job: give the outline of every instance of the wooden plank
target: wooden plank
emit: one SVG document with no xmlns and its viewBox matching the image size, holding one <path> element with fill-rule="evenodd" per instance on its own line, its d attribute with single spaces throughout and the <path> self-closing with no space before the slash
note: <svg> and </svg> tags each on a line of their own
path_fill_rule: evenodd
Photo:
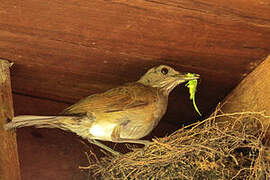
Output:
<svg viewBox="0 0 270 180">
<path fill-rule="evenodd" d="M 13 132 L 8 132 L 3 129 L 3 125 L 9 120 L 13 118 L 13 105 L 11 89 L 10 77 L 9 68 L 11 64 L 8 61 L 0 59 L 0 92 L 1 96 L 0 101 L 0 153 L 0 179 L 3 180 L 20 180 L 20 169 L 18 156 L 17 149 L 16 134 Z"/>
<path fill-rule="evenodd" d="M 54 101 L 46 99 L 42 99 L 34 97 L 13 93 L 14 108 L 15 116 L 20 115 L 56 115 L 62 111 L 66 108 L 71 105 L 67 103 Z"/>
<path fill-rule="evenodd" d="M 127 1 L 123 0 L 112 1 L 84 0 L 62 2 L 58 0 L 40 1 L 27 0 L 23 1 L 5 1 L 0 4 L 0 52 L 2 57 L 14 60 L 15 64 L 12 74 L 12 84 L 14 92 L 66 102 L 73 103 L 81 98 L 93 93 L 100 92 L 123 83 L 136 80 L 150 67 L 160 64 L 168 64 L 180 71 L 200 73 L 203 80 L 198 93 L 197 102 L 201 111 L 207 113 L 246 75 L 261 62 L 262 57 L 269 53 L 270 35 L 270 6 L 267 0 L 245 2 L 241 0 L 212 0 L 206 1 L 198 0 L 194 1 L 186 0 Z M 181 116 L 187 121 L 192 118 L 192 105 L 187 103 L 187 98 L 182 95 L 184 90 L 178 90 L 173 96 L 175 106 L 169 109 L 171 117 Z"/>
<path fill-rule="evenodd" d="M 221 106 L 221 110 L 226 113 L 249 111 L 259 112 L 264 111 L 266 115 L 270 116 L 270 77 L 270 54 L 261 64 L 242 81 L 226 98 Z M 270 121 L 269 117 L 264 119 L 261 119 L 264 126 L 269 127 L 266 136 L 266 141 L 270 146 Z"/>
</svg>

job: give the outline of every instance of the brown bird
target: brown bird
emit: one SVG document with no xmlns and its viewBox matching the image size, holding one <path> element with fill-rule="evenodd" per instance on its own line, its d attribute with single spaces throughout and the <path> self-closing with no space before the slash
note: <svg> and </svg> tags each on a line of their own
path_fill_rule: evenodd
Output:
<svg viewBox="0 0 270 180">
<path fill-rule="evenodd" d="M 166 65 L 159 65 L 161 66 L 150 68 L 137 82 L 128 83 L 118 87 L 109 90 L 103 93 L 90 95 L 64 110 L 59 116 L 36 116 L 26 115 L 14 117 L 12 121 L 4 125 L 4 129 L 8 130 L 20 127 L 30 126 L 34 126 L 38 128 L 59 128 L 63 130 L 73 132 L 92 143 L 114 154 L 120 154 L 96 140 L 109 141 L 119 143 L 135 143 L 147 145 L 151 142 L 149 141 L 139 139 L 149 134 L 156 126 L 166 111 L 168 102 L 168 95 L 177 85 L 187 81 L 200 78 L 198 74 L 194 77 L 190 77 L 185 74 L 181 73 Z"/>
</svg>

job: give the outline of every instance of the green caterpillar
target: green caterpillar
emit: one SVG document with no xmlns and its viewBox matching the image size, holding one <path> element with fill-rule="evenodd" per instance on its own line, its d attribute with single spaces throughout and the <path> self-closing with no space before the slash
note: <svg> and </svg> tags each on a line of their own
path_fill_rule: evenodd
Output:
<svg viewBox="0 0 270 180">
<path fill-rule="evenodd" d="M 193 101 L 193 105 L 196 111 L 197 111 L 200 116 L 202 116 L 199 110 L 198 109 L 198 108 L 195 102 L 195 96 L 197 85 L 197 79 L 193 80 L 191 80 L 187 82 L 185 86 L 188 88 L 189 88 L 190 97 L 190 101 L 191 100 Z M 192 77 L 196 76 L 194 75 L 196 74 L 188 73 L 187 76 Z"/>
</svg>

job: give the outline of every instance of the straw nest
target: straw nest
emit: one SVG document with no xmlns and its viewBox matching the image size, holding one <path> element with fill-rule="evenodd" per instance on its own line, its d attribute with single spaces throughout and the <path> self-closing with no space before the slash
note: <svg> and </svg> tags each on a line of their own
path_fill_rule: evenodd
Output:
<svg viewBox="0 0 270 180">
<path fill-rule="evenodd" d="M 226 114 L 216 112 L 213 116 L 203 121 L 184 127 L 167 137 L 153 139 L 153 144 L 148 147 L 143 151 L 140 149 L 133 149 L 132 152 L 116 157 L 107 156 L 101 159 L 96 158 L 94 162 L 92 159 L 88 167 L 80 167 L 83 169 L 88 169 L 96 179 L 193 179 L 270 179 L 270 150 L 262 144 L 266 131 L 267 127 L 264 127 L 262 123 L 265 118 L 269 120 L 270 116 L 266 116 L 261 112 L 245 112 Z M 222 119 L 223 122 L 227 120 L 233 123 L 216 123 Z M 90 157 L 95 155 L 90 153 Z"/>
</svg>

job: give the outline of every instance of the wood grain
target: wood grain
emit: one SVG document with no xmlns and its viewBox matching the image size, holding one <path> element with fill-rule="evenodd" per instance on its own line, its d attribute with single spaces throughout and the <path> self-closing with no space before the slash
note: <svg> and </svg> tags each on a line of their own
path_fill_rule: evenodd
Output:
<svg viewBox="0 0 270 180">
<path fill-rule="evenodd" d="M 269 80 L 270 74 L 270 54 L 261 64 L 242 81 L 226 98 L 221 106 L 221 110 L 226 113 L 241 112 L 249 111 L 254 112 L 260 112 L 264 111 L 267 116 L 270 116 L 270 78 Z M 261 118 L 262 124 L 266 127 L 268 127 L 268 131 L 266 135 L 266 144 L 270 146 L 270 118 Z"/>
<path fill-rule="evenodd" d="M 5 1 L 0 4 L 0 56 L 10 59 L 16 63 L 12 72 L 13 91 L 17 93 L 55 100 L 62 102 L 72 103 L 90 94 L 106 90 L 126 82 L 137 80 L 147 69 L 155 65 L 168 64 L 180 71 L 201 73 L 202 81 L 198 94 L 198 105 L 203 113 L 207 114 L 216 104 L 220 100 L 269 53 L 270 35 L 270 6 L 268 0 L 255 1 L 231 0 L 210 0 L 206 1 L 198 0 L 136 0 L 132 1 L 122 0 L 90 0 L 69 1 L 51 0 L 47 1 L 35 0 L 20 1 Z M 193 110 L 191 105 L 187 104 L 182 90 L 178 90 L 172 97 L 176 106 L 171 108 L 169 117 L 183 116 L 188 122 L 192 117 Z"/>
<path fill-rule="evenodd" d="M 9 68 L 11 64 L 8 61 L 0 59 L 0 96 L 1 94 L 0 103 L 0 158 L 0 179 L 3 180 L 20 180 L 20 169 L 17 150 L 16 134 L 13 132 L 8 132 L 3 129 L 3 125 L 9 120 L 13 118 L 13 105 L 11 89 L 10 77 Z"/>
</svg>

